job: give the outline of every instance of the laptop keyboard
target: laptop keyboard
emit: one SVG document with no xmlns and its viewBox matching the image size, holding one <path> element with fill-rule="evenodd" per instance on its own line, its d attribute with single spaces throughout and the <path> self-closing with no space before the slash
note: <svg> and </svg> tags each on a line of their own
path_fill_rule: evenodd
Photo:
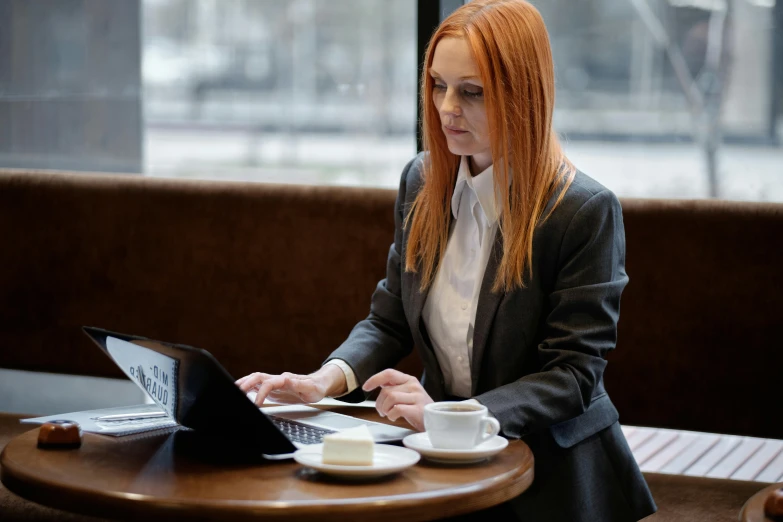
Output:
<svg viewBox="0 0 783 522">
<path fill-rule="evenodd" d="M 270 420 L 272 420 L 273 424 L 285 434 L 290 441 L 307 445 L 312 444 L 318 444 L 323 442 L 323 437 L 327 434 L 336 432 L 334 430 L 324 429 L 308 425 L 295 421 L 278 417 L 273 415 L 269 415 Z"/>
</svg>

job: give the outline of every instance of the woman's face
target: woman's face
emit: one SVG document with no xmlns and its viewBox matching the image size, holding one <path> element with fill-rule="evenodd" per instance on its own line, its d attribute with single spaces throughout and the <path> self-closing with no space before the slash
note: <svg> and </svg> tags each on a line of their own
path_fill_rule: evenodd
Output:
<svg viewBox="0 0 783 522">
<path fill-rule="evenodd" d="M 446 137 L 449 149 L 454 154 L 462 156 L 471 156 L 471 170 L 473 174 L 479 173 L 492 164 L 488 125 L 483 93 L 483 85 L 466 39 L 461 38 L 444 38 L 437 43 L 429 73 L 433 80 L 433 101 L 440 115 L 441 127 Z"/>
</svg>

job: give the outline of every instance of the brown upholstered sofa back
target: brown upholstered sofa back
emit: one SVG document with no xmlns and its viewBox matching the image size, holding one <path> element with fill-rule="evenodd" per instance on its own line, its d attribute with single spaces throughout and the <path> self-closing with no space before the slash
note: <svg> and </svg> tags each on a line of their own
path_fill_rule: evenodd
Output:
<svg viewBox="0 0 783 522">
<path fill-rule="evenodd" d="M 255 370 L 307 372 L 313 370 L 368 312 L 370 294 L 384 273 L 386 256 L 392 239 L 394 191 L 385 190 L 163 180 L 138 177 L 7 171 L 0 173 L 0 367 L 106 376 L 121 375 L 79 330 L 84 324 L 207 348 L 236 377 Z M 718 202 L 623 200 L 630 281 L 623 298 L 618 348 L 611 356 L 605 381 L 624 423 L 783 438 L 778 396 L 783 354 L 783 205 Z M 420 371 L 415 357 L 409 357 L 400 368 L 413 373 Z"/>
</svg>

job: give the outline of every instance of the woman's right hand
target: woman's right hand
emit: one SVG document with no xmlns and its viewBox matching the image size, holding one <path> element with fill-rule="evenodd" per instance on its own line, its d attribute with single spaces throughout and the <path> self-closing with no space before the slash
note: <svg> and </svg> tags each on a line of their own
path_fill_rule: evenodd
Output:
<svg viewBox="0 0 783 522">
<path fill-rule="evenodd" d="M 257 372 L 238 379 L 235 384 L 246 394 L 255 391 L 256 395 L 254 402 L 257 406 L 261 406 L 266 398 L 276 403 L 285 404 L 312 403 L 317 402 L 330 395 L 339 395 L 347 389 L 344 374 L 340 368 L 334 365 L 325 365 L 316 372 L 308 375 L 300 375 L 287 372 L 279 375 L 273 375 Z"/>
</svg>

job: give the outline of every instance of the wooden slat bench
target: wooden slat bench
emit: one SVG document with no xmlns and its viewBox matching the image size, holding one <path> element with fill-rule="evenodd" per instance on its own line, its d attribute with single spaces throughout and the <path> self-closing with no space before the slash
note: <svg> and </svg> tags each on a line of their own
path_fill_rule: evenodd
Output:
<svg viewBox="0 0 783 522">
<path fill-rule="evenodd" d="M 623 426 L 623 431 L 642 472 L 670 474 L 771 483 L 783 481 L 783 440 L 715 434 L 676 430 Z"/>
</svg>

